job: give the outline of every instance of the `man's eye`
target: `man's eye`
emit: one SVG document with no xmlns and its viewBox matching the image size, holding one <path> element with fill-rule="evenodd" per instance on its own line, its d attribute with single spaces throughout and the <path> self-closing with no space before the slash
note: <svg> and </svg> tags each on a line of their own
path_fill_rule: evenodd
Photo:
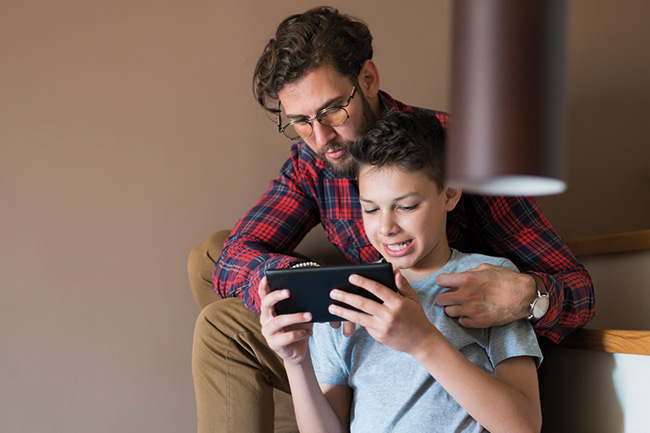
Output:
<svg viewBox="0 0 650 433">
<path fill-rule="evenodd" d="M 323 116 L 327 116 L 333 114 L 337 114 L 338 112 L 341 108 L 338 106 L 332 106 L 324 109 L 319 113 L 319 117 Z"/>
</svg>

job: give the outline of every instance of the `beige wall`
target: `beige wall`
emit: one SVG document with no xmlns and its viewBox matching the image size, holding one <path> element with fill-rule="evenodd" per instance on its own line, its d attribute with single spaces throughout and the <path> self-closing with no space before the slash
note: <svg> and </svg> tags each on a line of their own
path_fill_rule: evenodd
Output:
<svg viewBox="0 0 650 433">
<path fill-rule="evenodd" d="M 540 199 L 540 203 L 559 232 L 567 239 L 650 228 L 650 115 L 650 28 L 647 24 L 650 19 L 650 3 L 643 0 L 630 0 L 622 2 L 611 0 L 574 0 L 569 2 L 567 58 L 567 80 L 568 174 L 569 190 L 563 195 Z"/>
<path fill-rule="evenodd" d="M 290 1 L 80 1 L 6 1 L 0 3 L 0 338 L 0 430 L 4 432 L 137 431 L 179 432 L 195 429 L 194 404 L 190 367 L 191 336 L 198 309 L 191 297 L 185 275 L 185 260 L 191 247 L 214 230 L 232 226 L 276 174 L 289 146 L 251 99 L 250 78 L 258 53 L 280 19 L 318 2 Z M 545 199 L 543 205 L 564 236 L 647 228 L 649 219 L 648 117 L 650 113 L 647 46 L 650 31 L 645 24 L 650 8 L 644 1 L 575 0 L 570 9 L 569 107 L 571 191 L 564 196 Z M 448 110 L 450 0 L 408 2 L 347 0 L 332 3 L 365 19 L 373 30 L 382 87 L 407 103 Z"/>
</svg>

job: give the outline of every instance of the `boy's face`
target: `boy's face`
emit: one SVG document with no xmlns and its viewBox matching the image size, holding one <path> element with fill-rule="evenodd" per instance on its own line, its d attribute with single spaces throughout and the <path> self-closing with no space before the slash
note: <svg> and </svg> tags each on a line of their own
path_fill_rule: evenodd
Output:
<svg viewBox="0 0 650 433">
<path fill-rule="evenodd" d="M 304 140 L 314 152 L 332 168 L 336 173 L 353 176 L 354 163 L 347 150 L 349 145 L 360 135 L 366 132 L 374 122 L 374 115 L 365 98 L 362 86 L 358 86 L 354 97 L 346 108 L 349 118 L 342 125 L 334 127 L 322 125 L 316 120 L 311 121 L 313 130 L 311 135 Z M 343 105 L 350 95 L 353 85 L 348 78 L 342 75 L 327 63 L 305 75 L 300 81 L 287 85 L 278 92 L 278 96 L 285 111 L 289 121 L 303 118 L 311 118 L 325 108 L 337 105 Z"/>
<path fill-rule="evenodd" d="M 402 272 L 408 280 L 420 279 L 436 271 L 448 261 L 450 254 L 446 234 L 446 213 L 454 208 L 460 196 L 460 191 L 447 187 L 440 192 L 435 183 L 420 172 L 407 172 L 397 167 L 385 167 L 378 169 L 371 166 L 362 166 L 359 176 L 359 189 L 365 230 L 372 244 L 393 267 L 406 271 Z"/>
</svg>

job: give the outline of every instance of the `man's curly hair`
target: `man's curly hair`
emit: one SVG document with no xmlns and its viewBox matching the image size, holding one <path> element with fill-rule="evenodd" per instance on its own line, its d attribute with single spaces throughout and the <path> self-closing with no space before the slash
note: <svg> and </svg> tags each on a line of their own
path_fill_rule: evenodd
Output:
<svg viewBox="0 0 650 433">
<path fill-rule="evenodd" d="M 328 62 L 340 73 L 355 82 L 363 64 L 367 60 L 373 56 L 372 37 L 366 24 L 362 21 L 341 13 L 336 9 L 329 7 L 318 7 L 301 14 L 289 16 L 278 26 L 275 37 L 268 42 L 257 63 L 253 78 L 253 92 L 256 99 L 263 108 L 272 113 L 278 113 L 278 93 L 286 85 L 296 82 L 315 69 Z"/>
<path fill-rule="evenodd" d="M 382 116 L 366 134 L 358 138 L 348 150 L 357 163 L 357 176 L 363 166 L 371 166 L 376 168 L 389 167 L 398 167 L 409 172 L 422 172 L 442 190 L 446 183 L 445 160 L 445 131 L 437 117 L 423 110 L 415 109 L 403 112 L 391 111 Z"/>
</svg>

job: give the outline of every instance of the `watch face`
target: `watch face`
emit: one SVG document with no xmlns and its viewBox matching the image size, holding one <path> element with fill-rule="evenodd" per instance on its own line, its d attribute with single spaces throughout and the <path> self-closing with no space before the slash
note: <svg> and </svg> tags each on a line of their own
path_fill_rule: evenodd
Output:
<svg viewBox="0 0 650 433">
<path fill-rule="evenodd" d="M 549 307 L 549 300 L 548 296 L 542 296 L 537 298 L 534 304 L 533 309 L 533 315 L 536 319 L 540 319 L 547 311 Z"/>
</svg>

